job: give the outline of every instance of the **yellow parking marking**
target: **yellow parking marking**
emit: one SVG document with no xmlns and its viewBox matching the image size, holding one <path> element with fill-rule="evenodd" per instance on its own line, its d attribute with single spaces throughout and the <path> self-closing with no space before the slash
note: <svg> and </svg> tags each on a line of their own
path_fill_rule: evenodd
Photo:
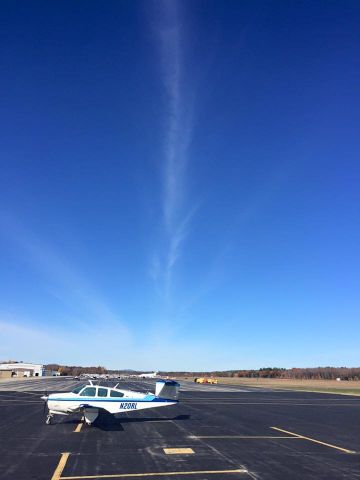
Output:
<svg viewBox="0 0 360 480">
<path fill-rule="evenodd" d="M 165 448 L 163 449 L 165 453 L 166 454 L 170 455 L 173 454 L 194 454 L 194 452 L 192 448 Z"/>
<path fill-rule="evenodd" d="M 350 450 L 340 447 L 327 443 L 308 437 L 301 435 L 276 427 L 270 427 L 271 429 L 286 433 L 293 436 L 298 438 L 303 439 L 319 444 L 326 446 L 330 448 L 336 449 L 340 451 L 351 454 L 356 453 L 355 451 Z"/>
<path fill-rule="evenodd" d="M 141 473 L 119 474 L 100 475 L 82 476 L 75 476 L 61 477 L 61 480 L 80 480 L 91 479 L 114 478 L 122 478 L 143 477 L 170 476 L 174 476 L 199 475 L 226 474 L 245 473 L 249 472 L 245 469 L 234 469 L 232 470 L 219 470 L 191 471 L 185 472 L 181 471 L 175 472 L 168 472 L 146 473 Z"/>
<path fill-rule="evenodd" d="M 61 454 L 61 457 L 56 469 L 51 479 L 52 480 L 60 480 L 61 476 L 67 462 L 68 458 L 70 454 L 69 452 L 66 452 Z"/>
<path fill-rule="evenodd" d="M 83 425 L 83 422 L 80 422 L 77 426 L 74 431 L 74 433 L 78 433 L 80 432 Z"/>
</svg>

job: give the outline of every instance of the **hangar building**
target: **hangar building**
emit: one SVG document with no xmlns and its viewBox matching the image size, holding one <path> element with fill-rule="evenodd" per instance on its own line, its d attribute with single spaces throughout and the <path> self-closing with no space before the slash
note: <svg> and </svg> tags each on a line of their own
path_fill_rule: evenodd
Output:
<svg viewBox="0 0 360 480">
<path fill-rule="evenodd" d="M 22 362 L 16 363 L 6 363 L 0 364 L 0 378 L 22 377 L 39 376 L 45 376 L 45 369 L 43 365 L 39 364 L 26 363 Z"/>
</svg>

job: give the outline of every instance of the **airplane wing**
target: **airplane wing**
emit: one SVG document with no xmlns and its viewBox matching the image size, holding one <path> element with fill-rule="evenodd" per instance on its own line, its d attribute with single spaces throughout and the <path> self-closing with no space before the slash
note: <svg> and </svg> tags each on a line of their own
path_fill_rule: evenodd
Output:
<svg viewBox="0 0 360 480">
<path fill-rule="evenodd" d="M 116 412 L 117 410 L 117 408 L 110 404 L 107 405 L 106 402 L 96 403 L 97 404 L 93 403 L 89 402 L 90 403 L 84 403 L 79 405 L 79 408 L 82 408 L 88 410 L 94 409 L 95 410 L 104 410 L 111 414 Z"/>
</svg>

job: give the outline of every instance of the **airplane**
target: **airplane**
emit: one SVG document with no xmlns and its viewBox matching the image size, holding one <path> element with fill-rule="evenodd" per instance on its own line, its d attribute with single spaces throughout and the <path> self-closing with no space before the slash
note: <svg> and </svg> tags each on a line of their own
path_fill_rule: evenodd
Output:
<svg viewBox="0 0 360 480">
<path fill-rule="evenodd" d="M 137 375 L 136 376 L 136 377 L 143 378 L 155 378 L 159 372 L 155 371 L 151 373 L 144 373 Z"/>
<path fill-rule="evenodd" d="M 154 394 L 150 393 L 142 393 L 118 388 L 119 383 L 114 387 L 107 387 L 93 384 L 90 379 L 89 384 L 78 386 L 72 392 L 60 393 L 46 394 L 40 398 L 45 401 L 44 408 L 44 413 L 48 407 L 48 413 L 45 423 L 49 425 L 52 421 L 53 415 L 69 415 L 81 412 L 87 425 L 92 425 L 98 416 L 101 409 L 115 415 L 120 413 L 139 410 L 173 405 L 178 403 L 178 393 L 180 385 L 176 381 L 168 380 L 157 380 Z"/>
</svg>

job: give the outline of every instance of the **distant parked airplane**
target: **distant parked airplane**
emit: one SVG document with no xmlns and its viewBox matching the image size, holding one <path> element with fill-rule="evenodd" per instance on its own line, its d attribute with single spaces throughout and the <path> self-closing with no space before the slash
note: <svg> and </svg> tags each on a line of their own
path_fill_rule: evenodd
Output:
<svg viewBox="0 0 360 480">
<path fill-rule="evenodd" d="M 137 377 L 142 378 L 155 378 L 157 376 L 158 372 L 156 371 L 149 373 L 142 373 L 138 375 L 137 376 Z"/>
</svg>

